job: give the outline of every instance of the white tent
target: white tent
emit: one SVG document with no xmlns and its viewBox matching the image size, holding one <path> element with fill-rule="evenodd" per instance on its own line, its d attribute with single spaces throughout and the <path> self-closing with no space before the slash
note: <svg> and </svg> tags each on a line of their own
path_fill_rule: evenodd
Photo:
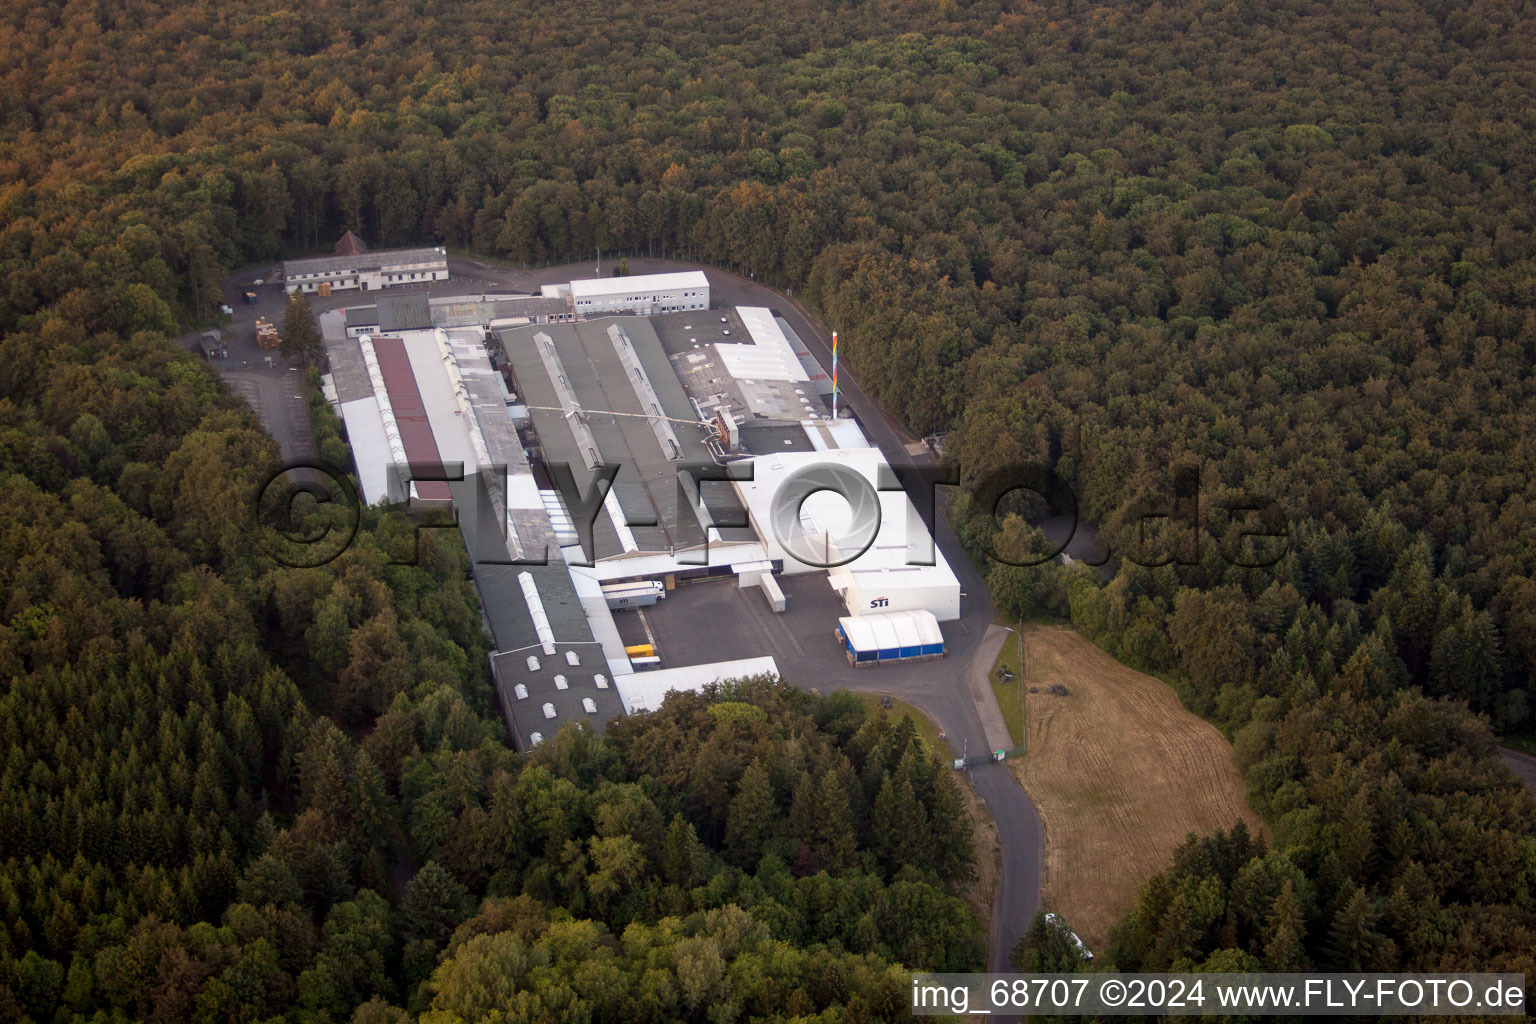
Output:
<svg viewBox="0 0 1536 1024">
<path fill-rule="evenodd" d="M 855 664 L 936 656 L 944 654 L 944 640 L 936 617 L 930 612 L 918 609 L 843 617 L 839 619 L 838 631 L 850 660 Z"/>
</svg>

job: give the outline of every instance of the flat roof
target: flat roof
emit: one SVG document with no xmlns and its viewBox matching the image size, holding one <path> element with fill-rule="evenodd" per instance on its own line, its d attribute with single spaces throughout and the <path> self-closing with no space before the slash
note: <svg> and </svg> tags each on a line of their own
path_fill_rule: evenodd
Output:
<svg viewBox="0 0 1536 1024">
<path fill-rule="evenodd" d="M 687 271 L 660 274 L 572 280 L 569 284 L 572 297 L 592 297 L 619 294 L 653 292 L 683 288 L 707 288 L 710 284 L 704 271 Z"/>
<path fill-rule="evenodd" d="M 347 327 L 364 326 L 377 326 L 379 322 L 379 314 L 377 305 L 369 305 L 365 306 L 354 306 L 345 308 L 345 323 Z"/>
<path fill-rule="evenodd" d="M 527 295 L 479 299 L 469 298 L 446 302 L 438 301 L 431 302 L 431 322 L 433 326 L 446 328 L 474 326 L 489 327 L 494 321 L 507 318 L 561 315 L 571 313 L 570 303 L 564 299 Z"/>
<path fill-rule="evenodd" d="M 741 307 L 726 309 L 675 312 L 652 317 L 651 322 L 685 390 L 707 419 L 722 411 L 741 425 L 786 425 L 826 416 L 828 407 L 821 397 L 821 387 L 804 365 L 810 354 L 802 358 L 781 324 L 765 307 Z M 751 317 L 759 335 L 771 340 L 760 349 L 746 318 Z"/>
<path fill-rule="evenodd" d="M 805 422 L 800 425 L 815 450 L 824 450 L 840 448 L 870 448 L 875 446 L 870 444 L 858 422 L 850 416 L 841 415 L 835 420 L 829 418 Z"/>
<path fill-rule="evenodd" d="M 377 504 L 389 499 L 389 466 L 392 458 L 376 398 L 371 394 L 342 403 L 340 409 L 353 455 L 363 500 L 367 505 Z"/>
<path fill-rule="evenodd" d="M 373 396 L 374 392 L 362 355 L 358 339 L 344 334 L 326 335 L 325 340 L 327 354 L 336 391 L 338 402 L 343 404 L 360 398 Z"/>
<path fill-rule="evenodd" d="M 427 296 L 424 292 L 396 295 L 381 295 L 376 303 L 379 330 L 386 333 L 431 328 L 433 323 Z"/>
<path fill-rule="evenodd" d="M 735 311 L 750 338 L 750 343 L 717 343 L 715 347 L 728 371 L 737 379 L 772 380 L 806 383 L 810 379 L 795 350 L 767 307 L 736 307 Z"/>
<path fill-rule="evenodd" d="M 901 587 L 958 586 L 958 580 L 921 521 L 910 499 L 899 487 L 882 453 L 872 447 L 769 455 L 753 458 L 754 480 L 735 484 L 757 525 L 771 557 L 783 560 L 787 572 L 820 568 L 801 561 L 781 545 L 771 521 L 778 491 L 792 475 L 812 467 L 831 465 L 849 469 L 863 477 L 875 489 L 881 511 L 873 542 L 856 559 L 830 570 L 833 576 L 881 572 L 885 585 Z M 823 489 L 809 494 L 798 507 L 800 525 L 817 540 L 830 528 L 833 540 L 830 550 L 833 560 L 840 556 L 835 539 L 849 531 L 850 506 L 842 496 Z M 916 554 L 933 557 L 934 565 L 910 565 L 909 560 Z M 881 490 L 882 483 L 891 489 Z"/>
<path fill-rule="evenodd" d="M 385 384 L 390 408 L 406 453 L 410 463 L 441 467 L 443 461 L 431 427 L 429 416 L 403 341 L 392 337 L 375 337 L 370 340 Z M 425 500 L 449 500 L 452 494 L 444 481 L 418 480 L 413 482 L 418 495 Z"/>
<path fill-rule="evenodd" d="M 603 649 L 590 628 L 586 611 L 562 562 L 545 565 L 477 566 L 477 580 L 498 647 L 492 661 L 498 698 L 518 749 L 526 750 L 535 745 L 534 733 L 551 740 L 561 727 L 574 722 L 585 722 L 598 732 L 625 711 Z M 583 700 L 592 700 L 594 710 L 588 711 Z M 572 653 L 578 664 L 570 664 Z"/>
<path fill-rule="evenodd" d="M 728 680 L 766 675 L 778 677 L 780 673 L 775 659 L 769 655 L 725 661 L 639 672 L 619 678 L 619 691 L 626 711 L 630 714 L 659 709 L 669 692 L 700 692 L 710 685 Z"/>
<path fill-rule="evenodd" d="M 806 428 L 800 423 L 785 424 L 749 423 L 741 424 L 738 430 L 741 448 L 755 455 L 771 455 L 776 453 L 818 450 Z"/>
<path fill-rule="evenodd" d="M 683 464 L 715 462 L 704 440 L 705 430 L 675 375 L 648 320 L 634 317 L 602 317 L 582 322 L 505 328 L 494 332 L 514 373 L 516 391 L 526 405 L 546 463 L 568 465 L 584 495 L 596 476 L 589 467 L 594 453 L 600 463 L 619 466 L 612 491 L 619 518 L 631 522 L 656 521 L 656 526 L 628 526 L 629 548 L 612 515 L 599 514 L 593 532 L 599 558 L 634 550 L 656 552 L 691 546 L 703 539 L 697 518 L 685 509 L 681 523 L 678 514 L 678 471 Z M 742 513 L 728 484 L 704 484 L 705 502 L 719 518 Z M 751 539 L 744 528 L 736 539 Z M 619 341 L 609 330 L 617 327 Z"/>
</svg>

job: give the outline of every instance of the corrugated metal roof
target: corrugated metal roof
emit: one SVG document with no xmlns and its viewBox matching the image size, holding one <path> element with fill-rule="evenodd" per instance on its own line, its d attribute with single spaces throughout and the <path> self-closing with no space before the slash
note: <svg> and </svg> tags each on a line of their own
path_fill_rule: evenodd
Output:
<svg viewBox="0 0 1536 1024">
<path fill-rule="evenodd" d="M 386 385 L 391 410 L 408 457 L 413 465 L 442 467 L 442 461 L 423 400 L 403 342 L 397 338 L 378 337 L 372 340 L 373 349 Z M 415 480 L 415 488 L 421 498 L 428 500 L 448 500 L 451 496 L 447 483 L 440 480 Z"/>
<path fill-rule="evenodd" d="M 609 326 L 621 323 L 636 362 L 648 380 L 662 415 L 691 422 L 697 418 L 648 319 L 603 317 L 579 323 L 516 327 L 495 332 L 516 377 L 517 391 L 527 404 L 547 462 L 569 464 L 585 494 L 590 482 L 588 447 L 596 448 L 599 461 L 621 466 L 612 493 L 630 521 L 657 520 L 657 526 L 631 526 L 630 532 L 642 551 L 668 551 L 703 539 L 697 519 L 686 512 L 680 525 L 678 513 L 678 468 L 683 462 L 712 463 L 701 426 L 673 424 L 682 459 L 672 458 L 641 416 L 654 413 L 642 405 L 641 393 L 608 332 Z M 745 516 L 728 485 L 705 485 L 707 505 L 722 519 L 734 514 L 742 522 Z M 618 554 L 623 547 L 608 515 L 599 515 L 594 529 L 599 558 Z M 577 425 L 560 412 L 564 392 L 581 408 Z M 726 539 L 753 539 L 749 529 L 725 529 Z M 548 337 L 559 357 L 551 360 L 540 335 Z M 562 382 L 551 380 L 551 367 L 558 367 Z"/>
<path fill-rule="evenodd" d="M 401 295 L 382 296 L 377 300 L 378 326 L 385 333 L 432 328 L 433 324 L 428 296 L 424 292 Z"/>
</svg>

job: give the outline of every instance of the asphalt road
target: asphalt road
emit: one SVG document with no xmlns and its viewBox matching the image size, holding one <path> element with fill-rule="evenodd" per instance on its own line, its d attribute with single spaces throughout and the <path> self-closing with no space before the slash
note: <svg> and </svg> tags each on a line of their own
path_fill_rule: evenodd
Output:
<svg viewBox="0 0 1536 1024">
<path fill-rule="evenodd" d="M 1536 758 L 1509 748 L 1500 747 L 1499 752 L 1500 756 L 1529 789 L 1536 791 Z"/>
<path fill-rule="evenodd" d="M 231 389 L 242 395 L 257 412 L 263 424 L 278 443 L 283 460 L 288 463 L 304 459 L 313 459 L 317 454 L 309 421 L 304 390 L 307 386 L 302 370 L 279 367 L 274 369 L 241 369 L 225 371 L 222 376 Z"/>
<path fill-rule="evenodd" d="M 913 673 L 893 666 L 859 672 L 837 683 L 850 689 L 888 694 L 916 706 L 932 717 L 954 747 L 972 754 L 1013 746 L 987 677 L 999 646 L 1010 634 L 994 624 L 996 611 L 983 581 L 942 517 L 937 517 L 936 540 L 959 579 L 964 594 L 962 619 L 946 625 L 950 655 Z M 254 321 L 259 314 L 280 325 L 287 298 L 280 285 L 252 285 L 254 278 L 271 279 L 273 264 L 244 267 L 223 288 L 234 315 L 223 328 L 231 357 L 214 363 L 229 384 L 251 402 L 289 460 L 314 455 L 314 447 L 302 402 L 293 402 L 303 378 L 282 359 L 254 347 Z M 990 763 L 968 769 L 970 782 L 995 819 L 1002 853 L 989 945 L 989 971 L 1009 971 L 1008 957 L 1039 906 L 1044 833 L 1036 810 L 1005 764 Z M 630 275 L 704 269 L 709 273 L 713 304 L 769 306 L 785 318 L 825 369 L 831 370 L 830 333 L 794 300 L 749 279 L 710 266 L 660 259 L 629 259 Z M 540 285 L 594 276 L 595 265 L 584 263 L 527 271 L 497 267 L 463 257 L 449 256 L 451 280 L 389 289 L 391 295 L 415 290 L 442 297 L 487 292 L 537 292 Z M 845 365 L 839 367 L 840 407 L 850 409 L 893 466 L 932 465 L 932 458 L 860 389 L 855 374 Z M 371 304 L 377 295 L 350 291 L 309 299 L 316 315 L 346 306 Z M 257 305 L 245 304 L 245 291 L 256 291 Z M 182 340 L 194 348 L 197 331 Z"/>
</svg>

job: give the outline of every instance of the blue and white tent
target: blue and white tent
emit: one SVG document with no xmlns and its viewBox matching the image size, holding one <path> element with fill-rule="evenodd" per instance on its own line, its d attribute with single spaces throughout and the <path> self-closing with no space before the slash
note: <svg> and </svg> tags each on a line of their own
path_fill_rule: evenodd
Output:
<svg viewBox="0 0 1536 1024">
<path fill-rule="evenodd" d="M 944 652 L 944 639 L 934 613 L 924 610 L 905 610 L 839 618 L 837 634 L 844 644 L 849 659 L 854 665 L 942 656 Z"/>
</svg>

